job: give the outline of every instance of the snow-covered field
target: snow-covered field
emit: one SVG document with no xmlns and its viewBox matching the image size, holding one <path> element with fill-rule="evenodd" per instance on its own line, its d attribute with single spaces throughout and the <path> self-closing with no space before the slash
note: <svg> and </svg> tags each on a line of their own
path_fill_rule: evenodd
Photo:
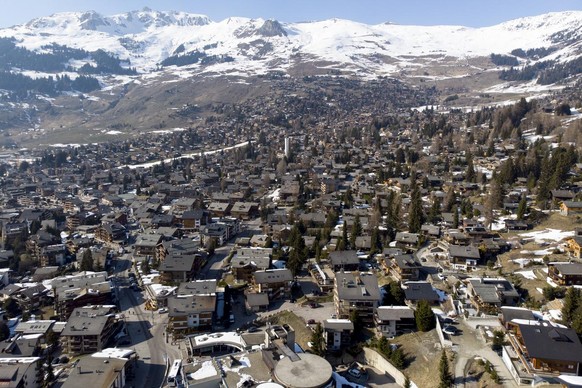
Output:
<svg viewBox="0 0 582 388">
<path fill-rule="evenodd" d="M 519 271 L 515 273 L 518 274 L 522 276 L 527 279 L 534 280 L 538 279 L 537 278 L 532 270 L 528 270 L 530 271 Z"/>
<path fill-rule="evenodd" d="M 539 231 L 523 233 L 519 235 L 525 239 L 531 239 L 537 243 L 552 242 L 560 242 L 566 238 L 574 236 L 574 231 L 563 231 L 563 230 L 547 228 L 547 229 Z"/>
</svg>

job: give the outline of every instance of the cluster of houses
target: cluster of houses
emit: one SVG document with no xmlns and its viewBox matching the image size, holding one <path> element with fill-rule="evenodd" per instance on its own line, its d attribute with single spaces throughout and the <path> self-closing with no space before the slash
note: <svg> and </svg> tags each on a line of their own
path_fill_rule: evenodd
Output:
<svg viewBox="0 0 582 388">
<path fill-rule="evenodd" d="M 466 156 L 479 145 L 467 141 L 466 151 L 457 149 L 451 141 L 427 138 L 413 128 L 431 121 L 430 112 L 402 111 L 397 115 L 398 125 L 370 125 L 372 111 L 348 117 L 335 128 L 331 122 L 314 118 L 328 103 L 313 108 L 314 122 L 308 136 L 301 129 L 301 119 L 289 112 L 288 128 L 275 127 L 265 113 L 250 114 L 256 107 L 240 107 L 245 117 L 228 123 L 235 129 L 226 131 L 216 122 L 163 137 L 104 144 L 92 144 L 49 151 L 33 150 L 10 151 L 0 177 L 0 237 L 1 297 L 27 316 L 52 306 L 55 320 L 50 329 L 60 335 L 61 346 L 72 355 L 104 351 L 121 326 L 114 307 L 119 301 L 115 286 L 107 278 L 117 256 L 148 263 L 155 277 L 143 272 L 140 280 L 149 309 L 168 308 L 169 330 L 176 338 L 223 326 L 229 321 L 227 276 L 234 286 L 245 285 L 244 302 L 248 314 L 268 311 L 276 300 L 292 299 L 295 273 L 285 266 L 288 238 L 299 223 L 304 227 L 301 237 L 314 256 L 304 266 L 321 292 L 333 296 L 335 316 L 323 321 L 327 349 L 337 350 L 347 346 L 354 323 L 348 319 L 356 313 L 365 325 L 374 326 L 388 338 L 415 328 L 414 308 L 420 300 L 454 313 L 497 314 L 501 308 L 520 305 L 520 295 L 508 279 L 471 276 L 513 246 L 497 230 L 518 231 L 533 227 L 527 218 L 516 217 L 522 197 L 533 205 L 533 197 L 525 179 L 519 177 L 492 214 L 498 218 L 494 231 L 493 220 L 478 216 L 490 212 L 482 201 L 473 200 L 487 191 L 491 172 L 499 169 L 505 159 L 519 157 L 522 151 L 510 142 L 495 141 L 488 156 L 473 151 L 474 177 L 470 178 Z M 215 249 L 238 240 L 229 262 L 224 282 L 200 278 L 201 271 Z M 563 216 L 575 219 L 581 215 L 580 187 L 574 184 L 551 191 L 551 201 Z M 581 285 L 582 270 L 579 263 L 549 262 L 548 278 L 554 285 L 569 286 Z M 383 306 L 379 277 L 388 277 L 401 284 L 405 297 L 405 306 Z M 407 226 L 414 185 L 420 188 L 422 212 L 434 216 L 412 233 Z M 428 275 L 423 259 L 427 254 L 447 275 L 447 281 L 462 298 L 456 300 L 442 292 L 444 275 L 439 272 Z M 582 229 L 566 241 L 567 254 L 574 261 L 582 257 Z M 261 232 L 237 240 L 247 223 L 260 218 Z M 222 151 L 204 153 L 202 149 L 186 156 L 187 144 L 199 144 Z M 260 131 L 250 142 L 244 126 Z M 282 106 L 298 102 L 292 95 L 283 97 Z M 330 87 L 341 86 L 347 81 L 326 79 Z M 535 371 L 548 367 L 525 358 Z M 455 128 L 454 135 L 465 141 L 469 135 Z M 582 165 L 575 164 L 571 173 L 580 174 Z M 348 244 L 343 237 L 358 229 Z M 366 125 L 370 131 L 351 130 Z"/>
</svg>

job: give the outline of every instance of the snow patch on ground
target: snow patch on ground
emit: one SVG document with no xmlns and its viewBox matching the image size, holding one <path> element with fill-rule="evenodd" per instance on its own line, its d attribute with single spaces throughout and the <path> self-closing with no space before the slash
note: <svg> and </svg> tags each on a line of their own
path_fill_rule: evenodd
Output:
<svg viewBox="0 0 582 388">
<path fill-rule="evenodd" d="M 212 361 L 205 361 L 201 364 L 201 368 L 199 369 L 195 372 L 191 374 L 191 377 L 196 380 L 200 380 L 217 375 L 217 373 Z"/>
<path fill-rule="evenodd" d="M 278 202 L 280 198 L 280 188 L 277 188 L 271 193 L 267 195 L 267 198 L 269 198 L 274 202 Z"/>
<path fill-rule="evenodd" d="M 527 239 L 533 239 L 537 243 L 541 243 L 551 241 L 557 242 L 561 241 L 566 238 L 574 236 L 574 231 L 563 231 L 563 230 L 547 228 L 547 229 L 539 231 L 531 232 L 520 234 L 521 237 Z"/>
<path fill-rule="evenodd" d="M 172 128 L 174 129 L 162 130 L 157 130 L 151 131 L 151 133 L 160 134 L 170 134 L 170 133 L 186 131 L 186 129 L 184 128 Z"/>
<path fill-rule="evenodd" d="M 522 276 L 527 279 L 534 280 L 538 279 L 537 278 L 535 274 L 532 270 L 528 270 L 530 271 L 521 271 L 515 272 L 518 274 Z"/>
<path fill-rule="evenodd" d="M 336 386 L 343 387 L 364 388 L 366 387 L 361 385 L 360 385 L 353 383 L 352 383 L 342 376 L 336 372 L 332 373 L 334 379 L 336 382 Z"/>
</svg>

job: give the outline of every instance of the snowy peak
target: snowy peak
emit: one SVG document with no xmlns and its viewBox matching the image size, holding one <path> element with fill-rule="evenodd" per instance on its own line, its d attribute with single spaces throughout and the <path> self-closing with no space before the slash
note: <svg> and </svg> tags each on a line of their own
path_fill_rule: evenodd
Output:
<svg viewBox="0 0 582 388">
<path fill-rule="evenodd" d="M 275 20 L 266 20 L 261 27 L 257 30 L 257 34 L 264 37 L 287 36 L 287 33 L 279 22 Z"/>
<path fill-rule="evenodd" d="M 108 26 L 111 24 L 102 16 L 94 11 L 90 11 L 84 13 L 80 15 L 79 19 L 79 24 L 81 29 L 94 31 L 100 26 Z"/>
<path fill-rule="evenodd" d="M 287 32 L 279 22 L 271 19 L 263 21 L 263 19 L 230 18 L 226 20 L 226 24 L 232 26 L 232 25 L 241 24 L 234 32 L 234 37 L 241 39 L 248 38 L 253 36 L 266 38 L 277 37 L 287 37 Z"/>
<path fill-rule="evenodd" d="M 127 28 L 133 25 L 143 26 L 143 29 L 160 28 L 170 26 L 187 26 L 185 27 L 203 26 L 211 23 L 210 19 L 207 16 L 174 11 L 154 11 L 146 7 L 140 11 L 133 11 L 126 13 L 112 16 L 111 18 L 118 26 Z"/>
<path fill-rule="evenodd" d="M 512 20 L 499 24 L 498 26 L 509 31 L 530 31 L 538 29 L 545 30 L 549 32 L 553 32 L 565 29 L 582 28 L 582 11 L 566 11 L 564 12 L 556 12 L 535 16 L 526 17 Z"/>
<path fill-rule="evenodd" d="M 214 23 L 207 16 L 173 11 L 157 11 L 145 8 L 140 10 L 105 17 L 94 11 L 79 13 L 61 13 L 32 20 L 26 24 L 0 30 L 0 36 L 16 38 L 19 46 L 37 52 L 49 49 L 54 43 L 91 52 L 103 50 L 142 73 L 146 73 L 174 66 L 186 68 L 196 73 L 230 74 L 234 73 L 249 74 L 265 73 L 273 70 L 291 73 L 293 66 L 311 61 L 315 72 L 337 71 L 364 77 L 409 74 L 417 78 L 427 74 L 424 68 L 442 66 L 433 77 L 461 77 L 470 73 L 462 68 L 454 74 L 446 71 L 447 65 L 466 65 L 470 58 L 487 58 L 492 54 L 515 56 L 513 63 L 524 65 L 538 60 L 547 59 L 564 63 L 582 56 L 582 11 L 554 13 L 518 19 L 485 28 L 474 28 L 459 26 L 416 26 L 385 23 L 372 25 L 341 19 L 332 19 L 312 22 L 282 23 L 276 20 L 253 19 L 233 17 Z M 538 57 L 513 54 L 529 51 L 537 53 Z M 85 64 L 72 61 L 79 68 Z M 481 67 L 475 71 L 488 70 Z"/>
<path fill-rule="evenodd" d="M 50 16 L 34 19 L 24 25 L 25 27 L 32 30 L 76 30 L 96 31 L 119 35 L 132 34 L 137 34 L 149 30 L 172 26 L 194 27 L 207 25 L 212 22 L 207 16 L 173 11 L 154 11 L 148 8 L 144 9 L 106 17 L 94 11 L 90 11 L 82 13 L 68 12 L 54 14 Z"/>
</svg>

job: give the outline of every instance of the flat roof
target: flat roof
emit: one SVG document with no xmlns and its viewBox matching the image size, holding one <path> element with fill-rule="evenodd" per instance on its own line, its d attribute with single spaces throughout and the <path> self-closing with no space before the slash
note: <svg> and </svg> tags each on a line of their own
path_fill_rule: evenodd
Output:
<svg viewBox="0 0 582 388">
<path fill-rule="evenodd" d="M 291 388 L 315 388 L 323 386 L 332 379 L 332 367 L 328 361 L 321 357 L 314 354 L 306 353 L 300 353 L 297 360 L 293 361 L 288 356 L 280 360 L 275 367 L 274 372 L 274 376 L 276 380 L 285 386 Z"/>
<path fill-rule="evenodd" d="M 131 357 L 131 355 L 136 354 L 136 350 L 129 348 L 106 348 L 99 352 L 92 354 L 91 357 L 100 358 L 112 358 L 127 359 Z"/>
<path fill-rule="evenodd" d="M 123 370 L 128 359 L 110 358 L 85 357 L 80 359 L 76 367 L 71 369 L 69 376 L 63 384 L 61 388 L 96 387 L 110 387 L 117 377 Z"/>
<path fill-rule="evenodd" d="M 245 345 L 241 335 L 234 332 L 219 332 L 221 333 L 203 334 L 204 335 L 190 336 L 189 338 L 193 348 L 197 348 L 210 346 L 223 344 L 232 345 L 240 348 L 241 350 L 245 348 Z"/>
</svg>

